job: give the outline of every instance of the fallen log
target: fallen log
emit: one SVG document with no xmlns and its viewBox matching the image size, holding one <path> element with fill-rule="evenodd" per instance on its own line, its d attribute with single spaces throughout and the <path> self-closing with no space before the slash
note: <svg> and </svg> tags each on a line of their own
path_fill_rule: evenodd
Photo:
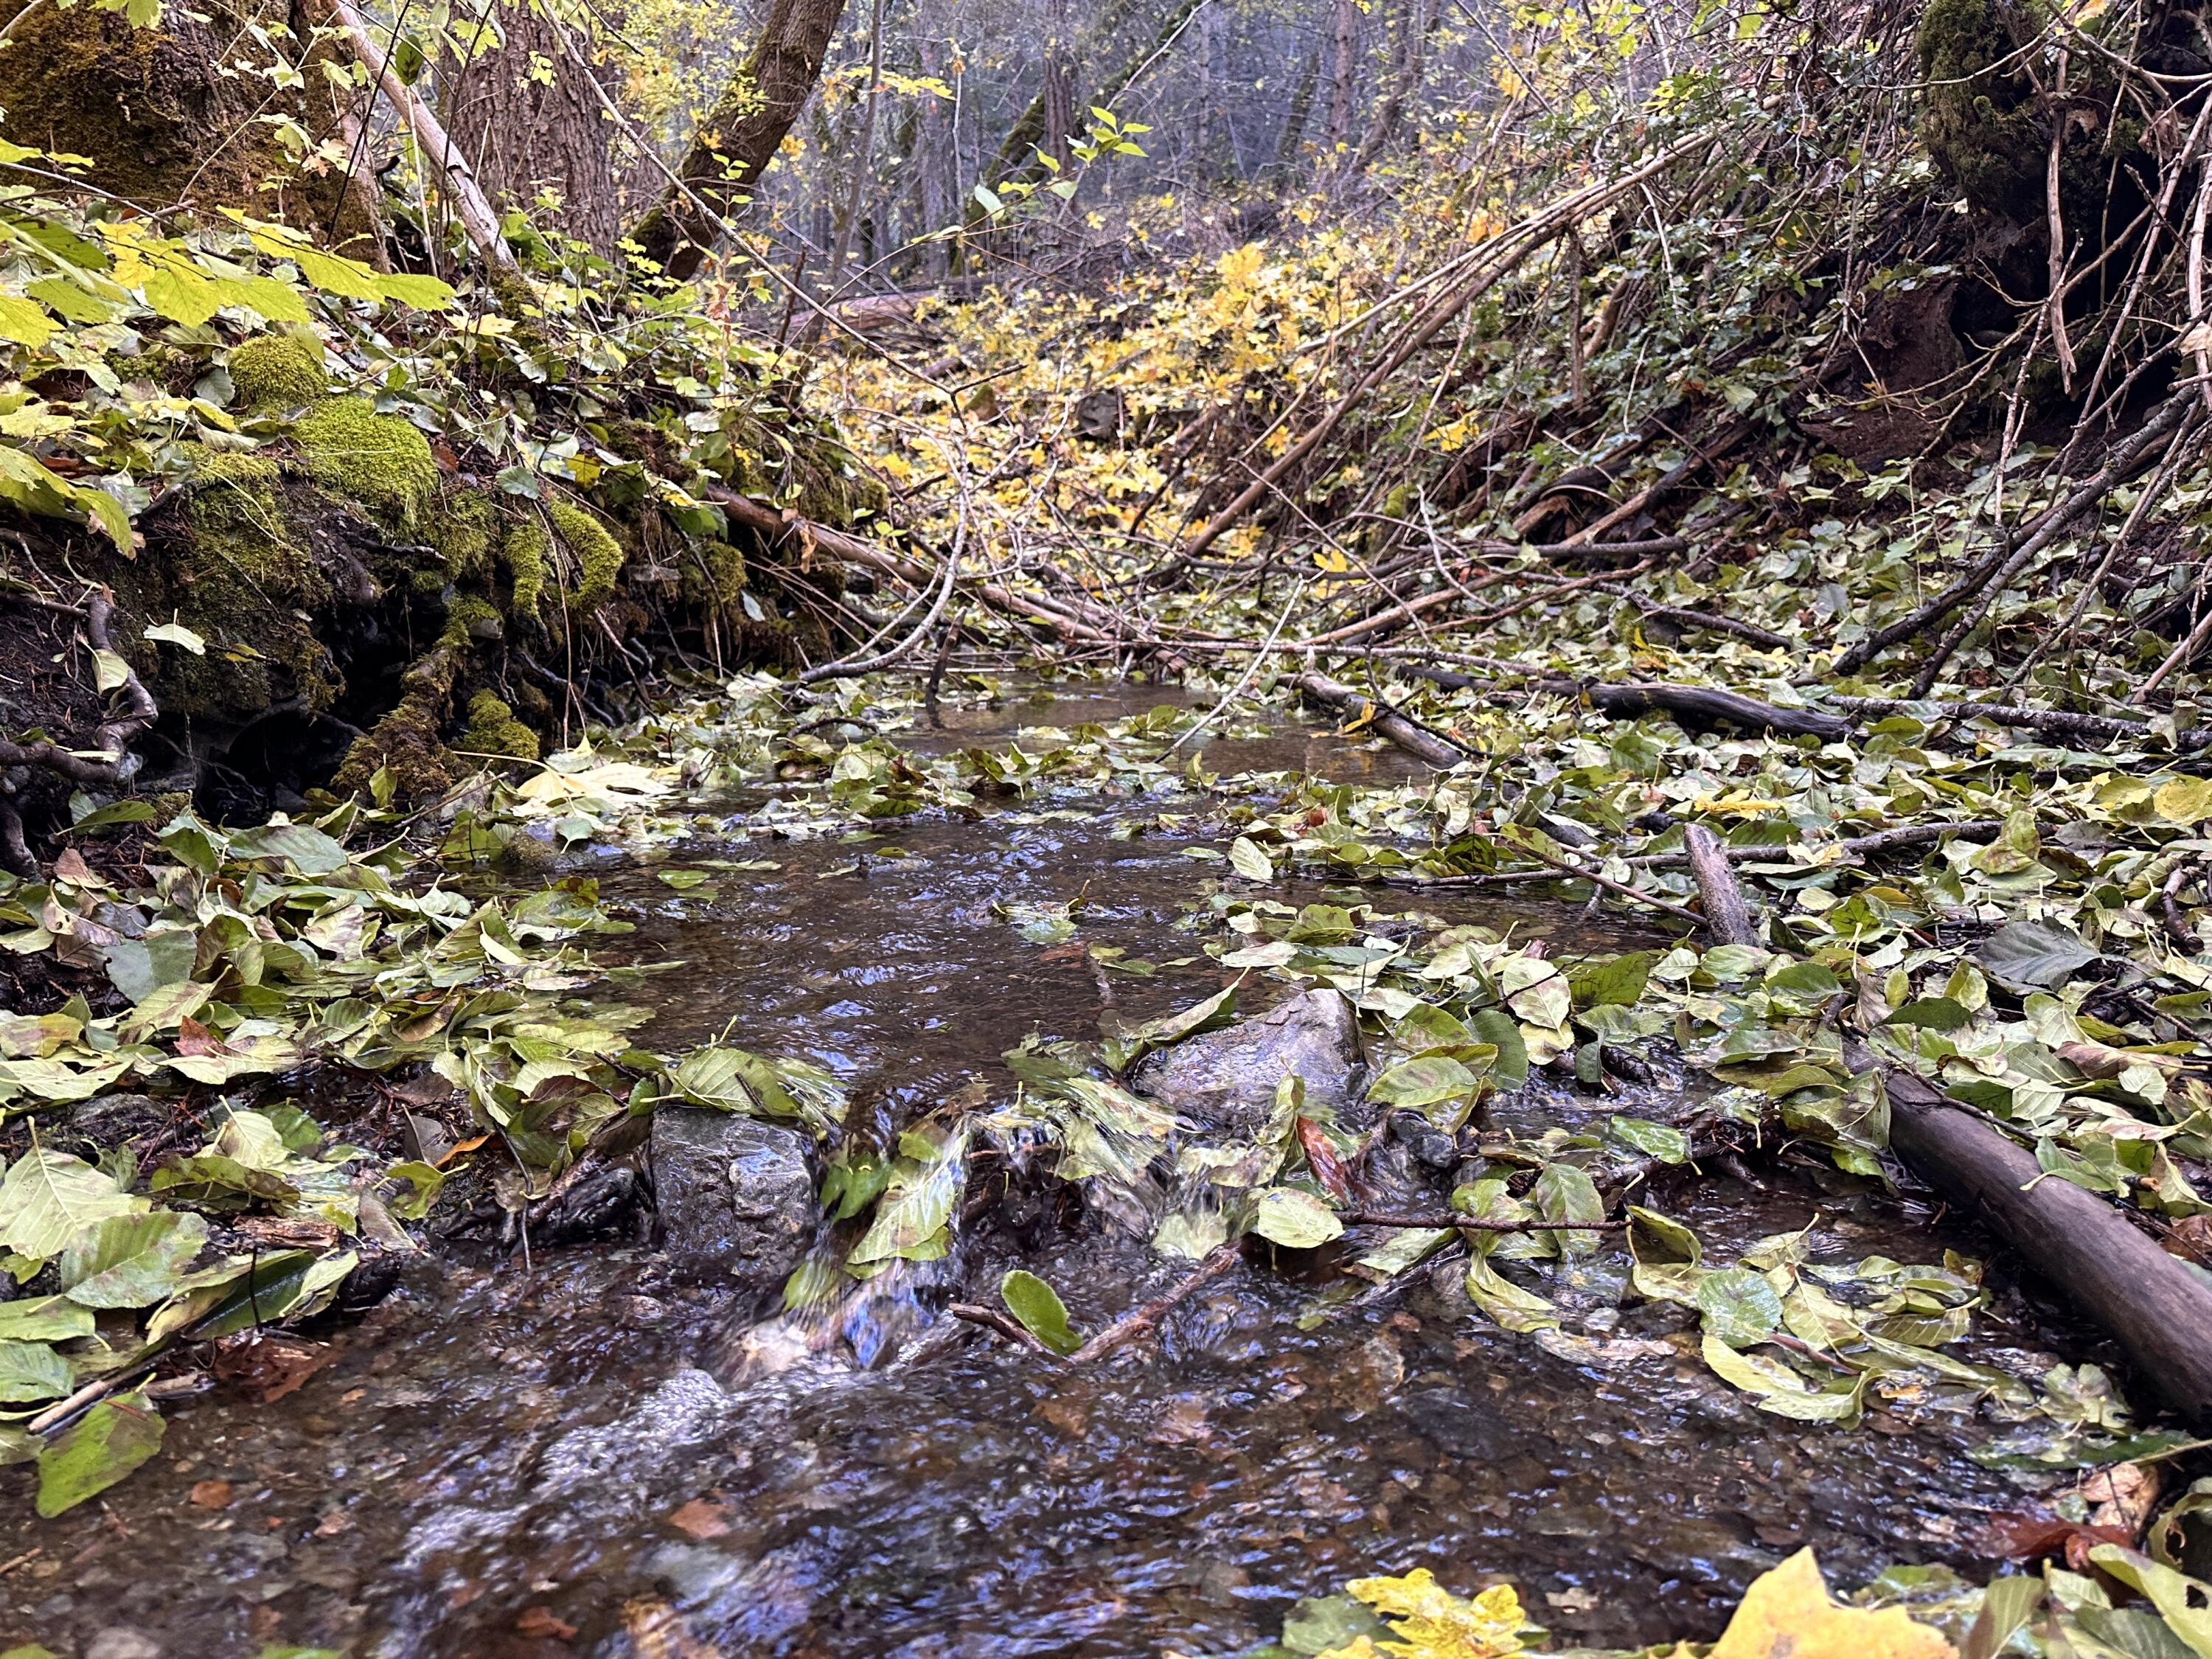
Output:
<svg viewBox="0 0 2212 1659">
<path fill-rule="evenodd" d="M 1465 757 L 1462 751 L 1389 706 L 1319 673 L 1311 672 L 1297 676 L 1291 684 L 1303 696 L 1337 711 L 1349 720 L 1364 720 L 1395 744 L 1440 770 L 1457 766 Z"/>
<path fill-rule="evenodd" d="M 805 519 L 787 518 L 764 504 L 721 487 L 708 485 L 706 495 L 733 521 L 777 542 L 795 538 L 836 560 L 879 571 L 915 587 L 925 589 L 940 579 L 942 574 L 879 543 Z M 1049 628 L 1064 641 L 1097 645 L 1119 646 L 1124 642 L 1115 617 L 1065 599 L 1029 595 L 997 583 L 960 578 L 956 586 L 1005 616 Z"/>
<path fill-rule="evenodd" d="M 2102 1198 L 2042 1170 L 2034 1156 L 1911 1072 L 1881 1062 L 1862 1037 L 1845 1036 L 1844 1060 L 1855 1073 L 1876 1073 L 1889 1107 L 1890 1147 L 1922 1182 L 1969 1206 L 2032 1267 L 2115 1337 L 2166 1405 L 2193 1422 L 2212 1422 L 2212 1279 L 2172 1256 Z M 1692 866 L 1716 932 L 1728 943 L 1758 944 L 1734 872 L 1724 857 L 1700 857 L 1697 828 L 1690 831 Z"/>
<path fill-rule="evenodd" d="M 1687 723 L 1817 737 L 1832 741 L 1856 729 L 1852 720 L 1810 709 L 1785 708 L 1735 693 L 1666 683 L 1608 684 L 1533 675 L 1527 689 L 1539 693 L 1577 699 L 1613 719 L 1628 720 L 1655 712 L 1666 712 Z M 1404 664 L 1401 671 L 1450 689 L 1493 690 L 1492 682 L 1452 671 Z"/>
<path fill-rule="evenodd" d="M 2158 1395 L 2178 1413 L 2198 1425 L 2212 1424 L 2212 1280 L 2162 1249 L 2105 1200 L 2058 1176 L 2045 1174 L 2032 1153 L 1948 1100 L 1936 1089 L 1909 1073 L 1889 1067 L 1881 1076 L 1890 1106 L 1890 1145 L 1909 1168 L 1929 1186 L 1968 1206 L 2032 1267 L 2116 1339 Z M 1872 1069 L 1872 1054 L 1854 1043 L 1854 1067 Z"/>
<path fill-rule="evenodd" d="M 1685 854 L 1698 892 L 1707 928 L 1723 944 L 1759 945 L 1764 944 L 1729 863 L 1727 850 L 1713 830 L 1702 824 L 1691 824 L 1685 830 Z"/>
</svg>

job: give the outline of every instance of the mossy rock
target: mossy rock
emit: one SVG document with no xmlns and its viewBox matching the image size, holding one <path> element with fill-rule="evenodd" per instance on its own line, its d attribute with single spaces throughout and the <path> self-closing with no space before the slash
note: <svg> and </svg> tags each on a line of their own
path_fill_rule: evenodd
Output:
<svg viewBox="0 0 2212 1659">
<path fill-rule="evenodd" d="M 259 337 L 243 343 L 231 353 L 228 368 L 243 407 L 253 410 L 279 410 L 305 406 L 327 395 L 328 381 L 320 346 L 295 335 L 280 333 Z"/>
<path fill-rule="evenodd" d="M 721 611 L 738 605 L 747 580 L 748 568 L 744 553 L 725 541 L 708 539 L 694 543 L 679 564 L 680 595 L 689 605 Z"/>
<path fill-rule="evenodd" d="M 367 398 L 349 396 L 325 398 L 313 404 L 295 425 L 294 436 L 307 467 L 325 487 L 368 509 L 395 532 L 413 534 L 424 519 L 438 483 L 437 466 L 424 434 L 401 416 L 378 414 Z"/>
<path fill-rule="evenodd" d="M 512 708 L 495 693 L 487 690 L 476 692 L 468 705 L 468 725 L 458 745 L 465 757 L 501 757 L 517 760 L 537 761 L 541 754 L 538 735 L 515 717 Z"/>
</svg>

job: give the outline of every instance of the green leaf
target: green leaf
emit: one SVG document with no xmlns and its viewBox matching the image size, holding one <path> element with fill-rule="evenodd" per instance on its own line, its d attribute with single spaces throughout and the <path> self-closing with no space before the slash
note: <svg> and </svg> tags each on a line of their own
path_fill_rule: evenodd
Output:
<svg viewBox="0 0 2212 1659">
<path fill-rule="evenodd" d="M 1643 1154 L 1673 1166 L 1688 1162 L 1689 1145 L 1686 1136 L 1678 1128 L 1639 1117 L 1616 1115 L 1608 1120 L 1608 1132 L 1613 1139 Z"/>
<path fill-rule="evenodd" d="M 1018 1268 L 1004 1274 L 1000 1289 L 1002 1301 L 1022 1326 L 1056 1354 L 1073 1354 L 1081 1345 L 1081 1340 L 1073 1330 L 1061 1299 L 1046 1280 Z"/>
<path fill-rule="evenodd" d="M 1542 1218 L 1553 1221 L 1597 1222 L 1605 1219 L 1604 1204 L 1588 1173 L 1573 1164 L 1555 1161 L 1546 1165 L 1530 1194 Z M 1598 1237 L 1595 1232 L 1563 1231 L 1553 1234 L 1564 1255 L 1586 1255 L 1597 1249 Z"/>
<path fill-rule="evenodd" d="M 39 1486 L 35 1505 L 39 1516 L 52 1519 L 114 1485 L 157 1453 L 166 1429 L 163 1421 L 143 1391 L 96 1401 L 84 1414 L 38 1455 Z"/>
<path fill-rule="evenodd" d="M 143 633 L 144 639 L 174 644 L 195 655 L 204 655 L 205 641 L 202 635 L 180 623 L 169 623 L 157 624 L 143 629 Z"/>
<path fill-rule="evenodd" d="M 926 1153 L 927 1157 L 902 1156 L 885 1195 L 878 1203 L 868 1232 L 848 1258 L 850 1265 L 861 1266 L 897 1259 L 933 1260 L 944 1255 L 943 1236 L 965 1184 L 966 1131 L 951 1133 L 940 1146 L 912 1131 L 902 1139 L 902 1148 Z"/>
<path fill-rule="evenodd" d="M 342 845 L 322 831 L 301 823 L 270 824 L 236 833 L 230 839 L 229 857 L 238 860 L 281 859 L 303 876 L 329 875 L 347 868 L 352 860 Z"/>
<path fill-rule="evenodd" d="M 58 1255 L 82 1231 L 109 1217 L 137 1214 L 150 1207 L 149 1200 L 124 1193 L 109 1176 L 80 1159 L 35 1146 L 21 1156 L 0 1181 L 0 1244 L 27 1256 L 49 1258 Z M 0 1320 L 4 1320 L 9 1304 L 0 1304 Z"/>
<path fill-rule="evenodd" d="M 1576 965 L 1568 971 L 1574 1008 L 1583 1009 L 1607 1005 L 1632 1006 L 1642 997 L 1656 953 L 1640 951 Z"/>
<path fill-rule="evenodd" d="M 1702 1340 L 1702 1352 L 1706 1364 L 1723 1381 L 1757 1396 L 1754 1403 L 1762 1410 L 1801 1421 L 1846 1423 L 1856 1420 L 1868 1375 L 1861 1372 L 1832 1388 L 1814 1389 L 1786 1367 L 1762 1356 L 1741 1352 L 1709 1334 Z"/>
<path fill-rule="evenodd" d="M 1344 1231 L 1342 1221 L 1319 1199 L 1297 1188 L 1275 1187 L 1262 1191 L 1258 1194 L 1249 1230 L 1286 1249 L 1312 1249 L 1340 1237 Z"/>
<path fill-rule="evenodd" d="M 1529 1073 L 1528 1053 L 1517 1021 L 1501 1009 L 1489 1008 L 1476 1011 L 1468 1016 L 1468 1022 L 1479 1041 L 1496 1046 L 1498 1054 L 1491 1068 L 1491 1076 L 1498 1087 L 1510 1091 L 1525 1085 Z"/>
<path fill-rule="evenodd" d="M 40 1342 L 70 1340 L 94 1334 L 94 1322 L 91 1312 L 57 1295 L 15 1300 L 0 1304 L 0 1340 Z"/>
<path fill-rule="evenodd" d="M 1766 1340 L 1781 1326 L 1783 1311 L 1780 1297 L 1763 1274 L 1746 1267 L 1713 1270 L 1704 1276 L 1696 1290 L 1696 1304 L 1703 1317 L 1706 1336 L 1740 1349 Z"/>
<path fill-rule="evenodd" d="M 1960 1004 L 1948 997 L 1932 997 L 1912 1000 L 1896 1009 L 1885 1024 L 1945 1031 L 1959 1030 L 1971 1023 L 1972 1014 Z"/>
<path fill-rule="evenodd" d="M 2149 1599 L 2170 1630 L 2202 1659 L 2212 1659 L 2212 1603 L 2204 1583 L 2130 1549 L 2112 1544 L 2100 1544 L 2089 1551 L 2089 1561 Z"/>
<path fill-rule="evenodd" d="M 67 1361 L 46 1342 L 0 1340 L 0 1402 L 25 1403 L 60 1398 L 70 1393 L 76 1385 L 74 1375 Z"/>
<path fill-rule="evenodd" d="M 63 1252 L 58 1267 L 64 1294 L 71 1302 L 93 1309 L 135 1308 L 149 1305 L 177 1292 L 184 1271 L 206 1243 L 209 1230 L 203 1218 L 189 1212 L 161 1211 L 139 1215 L 111 1217 L 84 1230 Z"/>
<path fill-rule="evenodd" d="M 147 305 L 162 316 L 189 327 L 198 327 L 212 319 L 223 302 L 215 285 L 195 271 L 166 264 L 148 275 L 141 287 Z"/>
<path fill-rule="evenodd" d="M 2029 921 L 2008 923 L 1984 941 L 1974 955 L 1990 978 L 2016 992 L 2055 989 L 2081 968 L 2099 959 L 2100 953 L 2069 927 L 2052 921 Z"/>
<path fill-rule="evenodd" d="M 1475 1305 L 1503 1328 L 1522 1334 L 1559 1328 L 1561 1322 L 1555 1308 L 1547 1300 L 1501 1276 L 1484 1255 L 1476 1255 L 1470 1260 L 1466 1283 L 1467 1294 Z"/>
<path fill-rule="evenodd" d="M 457 303 L 456 293 L 448 284 L 433 276 L 404 272 L 380 276 L 378 280 L 384 295 L 390 299 L 418 309 L 429 310 L 453 307 Z"/>
</svg>

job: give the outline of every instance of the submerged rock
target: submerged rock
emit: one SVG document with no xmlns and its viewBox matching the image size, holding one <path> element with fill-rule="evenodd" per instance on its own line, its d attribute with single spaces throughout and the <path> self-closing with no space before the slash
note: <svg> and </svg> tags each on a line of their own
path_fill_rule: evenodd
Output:
<svg viewBox="0 0 2212 1659">
<path fill-rule="evenodd" d="M 818 1217 L 814 1180 L 808 1161 L 811 1139 L 802 1131 L 717 1110 L 665 1105 L 653 1115 L 651 1146 L 654 1190 L 665 1250 L 682 1278 L 738 1285 L 756 1292 L 778 1287 L 798 1264 L 813 1237 Z"/>
<path fill-rule="evenodd" d="M 1131 1086 L 1203 1127 L 1252 1127 L 1266 1119 L 1281 1079 L 1294 1073 L 1304 1079 L 1308 1103 L 1331 1107 L 1348 1126 L 1361 1127 L 1372 1110 L 1359 1101 L 1362 1064 L 1356 1013 L 1345 996 L 1334 989 L 1315 989 L 1289 999 L 1265 1013 L 1224 1029 L 1193 1037 L 1139 1062 L 1130 1075 Z"/>
</svg>

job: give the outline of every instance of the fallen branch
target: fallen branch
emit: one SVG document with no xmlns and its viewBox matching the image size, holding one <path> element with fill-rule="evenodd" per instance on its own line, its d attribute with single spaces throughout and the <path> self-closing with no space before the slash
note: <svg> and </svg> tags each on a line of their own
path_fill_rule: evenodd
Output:
<svg viewBox="0 0 2212 1659">
<path fill-rule="evenodd" d="M 1931 713 L 1955 720 L 1980 719 L 2015 729 L 2033 731 L 2048 736 L 2075 739 L 2094 739 L 2100 744 L 2122 739 L 2150 738 L 2154 734 L 2148 722 L 2124 718 L 1967 702 L 1863 697 L 1836 696 L 1826 700 L 1862 717 L 1881 718 L 1896 713 L 1919 718 Z M 2187 750 L 2212 745 L 2212 728 L 2196 728 L 2177 733 L 2176 748 Z"/>
<path fill-rule="evenodd" d="M 1624 1220 L 1577 1221 L 1524 1220 L 1514 1221 L 1491 1220 L 1459 1214 L 1425 1215 L 1358 1210 L 1339 1212 L 1340 1219 L 1351 1224 L 1371 1224 L 1407 1228 L 1446 1229 L 1495 1233 L 1523 1233 L 1539 1231 L 1619 1231 L 1631 1224 Z"/>
<path fill-rule="evenodd" d="M 1012 1316 L 998 1310 L 975 1304 L 956 1303 L 949 1305 L 946 1310 L 952 1317 L 994 1333 L 1055 1362 L 1061 1358 Z"/>
<path fill-rule="evenodd" d="M 1298 675 L 1291 683 L 1300 694 L 1342 714 L 1349 723 L 1364 722 L 1400 747 L 1438 769 L 1449 769 L 1465 760 L 1463 752 L 1388 705 L 1315 672 Z"/>
<path fill-rule="evenodd" d="M 1722 842 L 1710 827 L 1692 823 L 1685 830 L 1685 854 L 1699 895 L 1706 927 L 1721 944 L 1757 946 L 1764 945 Z"/>
<path fill-rule="evenodd" d="M 1692 722 L 1794 735 L 1813 735 L 1830 741 L 1850 734 L 1856 724 L 1850 720 L 1811 709 L 1787 708 L 1730 692 L 1662 683 L 1604 685 L 1534 674 L 1527 690 L 1572 698 L 1613 719 L 1632 720 L 1653 712 L 1664 712 Z M 1473 689 L 1505 695 L 1493 682 L 1447 670 L 1403 664 L 1401 671 L 1449 689 Z"/>
<path fill-rule="evenodd" d="M 1198 1289 L 1237 1265 L 1242 1259 L 1241 1241 L 1231 1240 L 1218 1247 L 1165 1292 L 1141 1304 L 1088 1340 L 1069 1358 L 1079 1364 L 1097 1359 L 1152 1330 L 1168 1312 Z"/>
<path fill-rule="evenodd" d="M 501 232 L 500 219 L 477 185 L 469 163 L 428 106 L 395 71 L 348 0 L 318 0 L 334 21 L 352 53 L 376 80 L 381 90 L 432 165 L 453 202 L 458 216 L 473 248 L 498 272 L 518 276 L 519 265 Z"/>
</svg>

